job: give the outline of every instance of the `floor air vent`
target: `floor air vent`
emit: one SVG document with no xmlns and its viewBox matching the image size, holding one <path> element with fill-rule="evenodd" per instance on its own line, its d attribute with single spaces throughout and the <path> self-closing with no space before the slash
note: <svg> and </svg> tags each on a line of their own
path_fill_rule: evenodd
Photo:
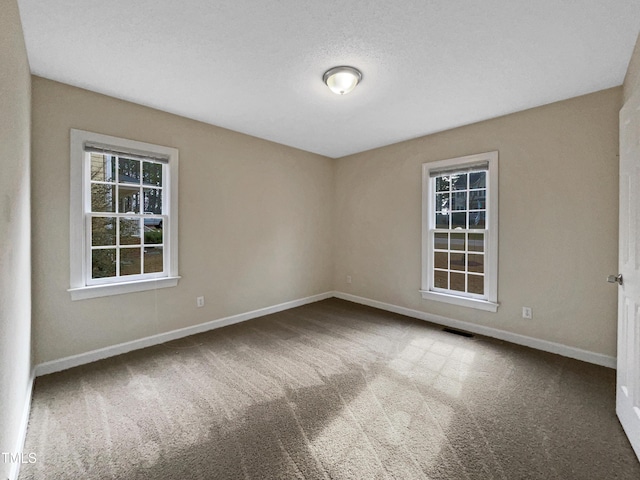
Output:
<svg viewBox="0 0 640 480">
<path fill-rule="evenodd" d="M 459 335 L 465 337 L 473 337 L 474 335 L 468 332 L 458 330 L 446 327 L 447 328 L 443 328 L 444 333 L 445 332 L 454 334 Z"/>
</svg>

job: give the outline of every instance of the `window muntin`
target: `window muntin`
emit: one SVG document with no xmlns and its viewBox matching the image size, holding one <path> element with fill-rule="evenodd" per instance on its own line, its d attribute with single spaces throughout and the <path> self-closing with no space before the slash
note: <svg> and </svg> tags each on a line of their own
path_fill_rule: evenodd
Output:
<svg viewBox="0 0 640 480">
<path fill-rule="evenodd" d="M 422 282 L 421 293 L 423 298 L 495 312 L 498 307 L 497 301 L 498 173 L 498 152 L 484 153 L 423 164 L 423 219 Z"/>
<path fill-rule="evenodd" d="M 430 282 L 433 290 L 476 298 L 485 299 L 485 243 L 487 235 L 486 224 L 487 213 L 486 206 L 487 191 L 486 186 L 487 168 L 476 171 L 464 171 L 444 174 L 432 177 L 432 203 L 434 224 L 430 226 L 431 246 L 432 277 Z"/>
<path fill-rule="evenodd" d="M 133 159 L 123 155 L 86 151 L 84 159 L 91 166 L 85 170 L 89 173 L 90 196 L 86 218 L 88 238 L 87 263 L 91 266 L 87 271 L 87 286 L 116 281 L 141 279 L 165 276 L 164 261 L 163 225 L 167 219 L 163 202 L 163 194 L 166 165 L 152 159 Z"/>
</svg>

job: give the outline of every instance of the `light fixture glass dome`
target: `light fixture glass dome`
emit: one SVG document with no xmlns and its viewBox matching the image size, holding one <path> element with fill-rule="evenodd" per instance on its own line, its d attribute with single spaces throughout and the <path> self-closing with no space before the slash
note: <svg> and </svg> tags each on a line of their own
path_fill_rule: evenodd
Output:
<svg viewBox="0 0 640 480">
<path fill-rule="evenodd" d="M 337 94 L 342 95 L 346 94 L 352 91 L 362 79 L 362 73 L 353 67 L 343 66 L 335 67 L 324 73 L 323 80 L 331 91 Z"/>
</svg>

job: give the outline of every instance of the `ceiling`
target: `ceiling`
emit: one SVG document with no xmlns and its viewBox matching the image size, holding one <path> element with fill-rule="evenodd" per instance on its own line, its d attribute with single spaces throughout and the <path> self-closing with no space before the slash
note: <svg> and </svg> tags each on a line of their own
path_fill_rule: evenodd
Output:
<svg viewBox="0 0 640 480">
<path fill-rule="evenodd" d="M 18 0 L 31 68 L 33 74 L 105 94 L 330 157 L 343 156 L 622 84 L 640 26 L 639 0 L 401 0 L 306 1 L 302 0 Z M 350 65 L 362 70 L 363 82 L 350 94 L 338 97 L 321 82 L 324 71 L 338 65 Z"/>
</svg>

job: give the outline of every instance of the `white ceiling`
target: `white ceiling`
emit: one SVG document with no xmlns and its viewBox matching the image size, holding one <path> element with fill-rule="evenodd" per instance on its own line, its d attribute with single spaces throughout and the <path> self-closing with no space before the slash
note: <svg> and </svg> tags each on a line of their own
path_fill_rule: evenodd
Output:
<svg viewBox="0 0 640 480">
<path fill-rule="evenodd" d="M 327 156 L 338 157 L 622 84 L 640 26 L 640 0 L 342 0 L 135 0 L 18 0 L 31 68 L 34 74 Z M 336 96 L 321 82 L 324 71 L 336 65 L 353 65 L 363 72 L 363 82 L 348 96 Z"/>
</svg>

